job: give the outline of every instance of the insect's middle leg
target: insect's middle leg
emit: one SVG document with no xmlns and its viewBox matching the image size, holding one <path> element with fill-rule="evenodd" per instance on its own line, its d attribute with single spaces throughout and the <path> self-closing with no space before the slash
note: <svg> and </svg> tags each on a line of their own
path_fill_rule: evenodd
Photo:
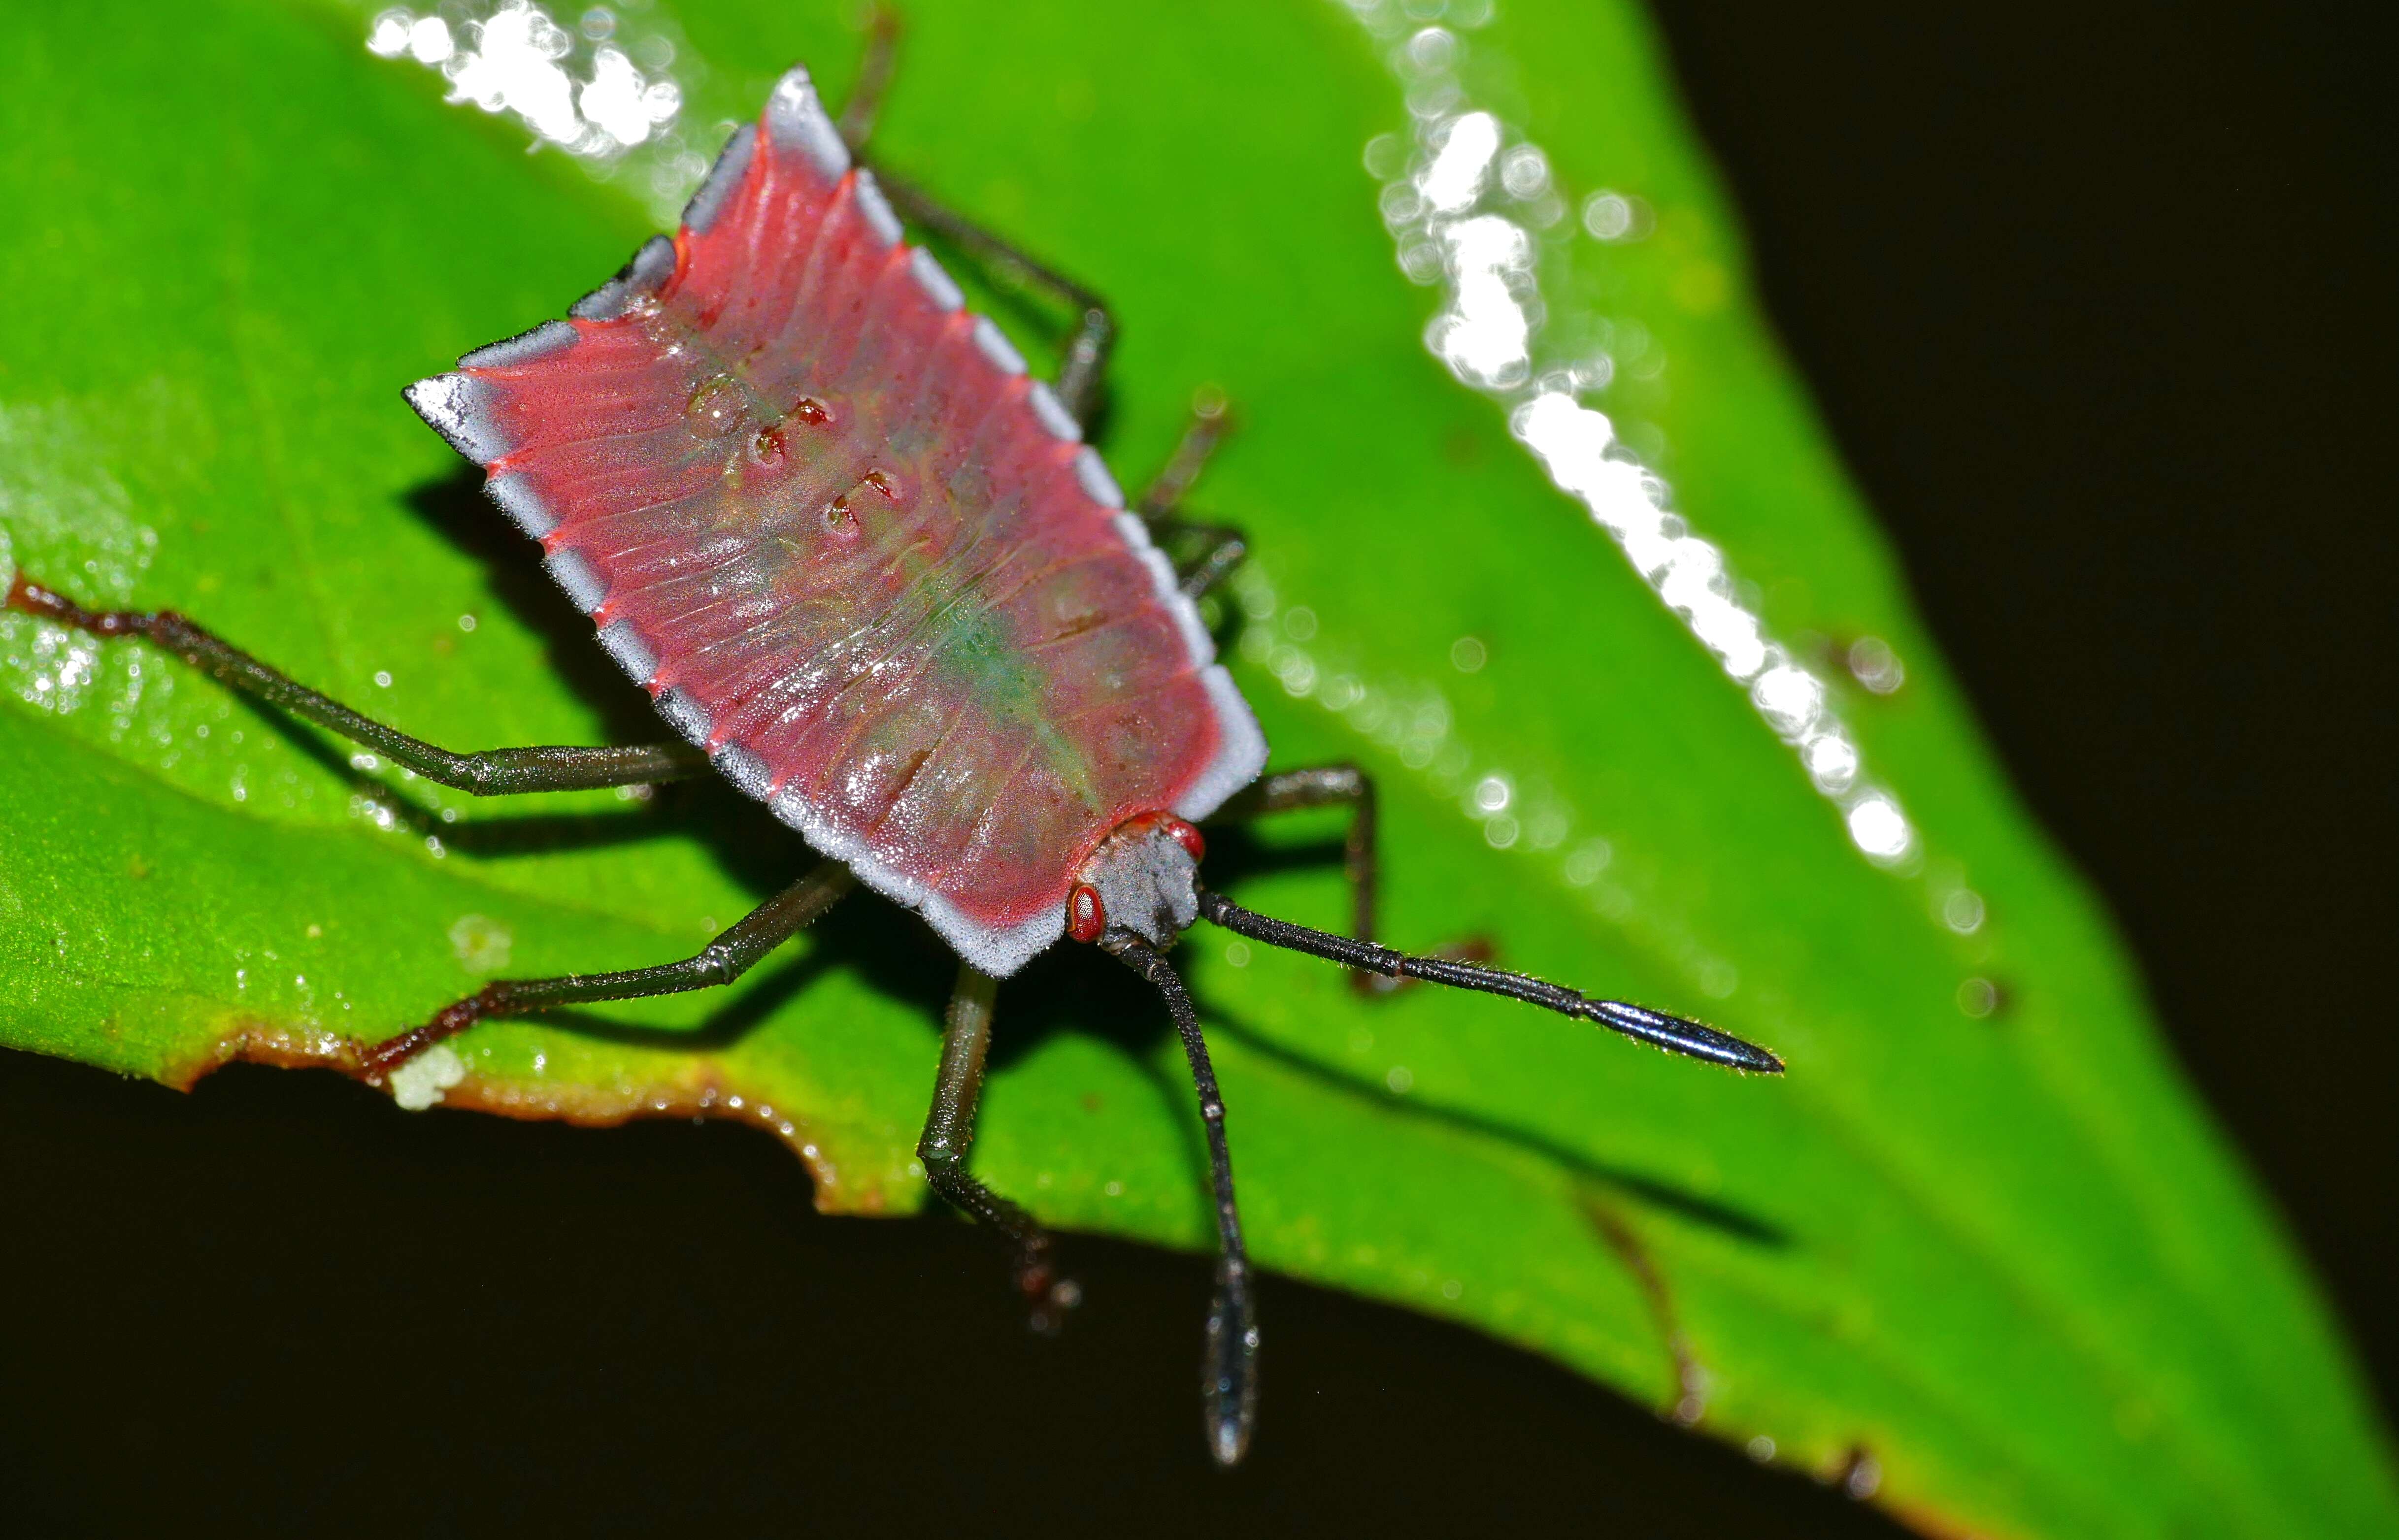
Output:
<svg viewBox="0 0 2399 1540">
<path fill-rule="evenodd" d="M 524 1014 L 552 1006 L 650 997 L 728 984 L 829 910 L 855 885 L 855 876 L 839 861 L 825 860 L 721 934 L 698 952 L 682 961 L 636 969 L 533 979 L 498 980 L 439 1011 L 425 1023 L 371 1046 L 361 1055 L 360 1067 L 371 1081 L 379 1081 L 409 1058 L 485 1020 Z"/>
<path fill-rule="evenodd" d="M 995 1008 L 997 979 L 963 962 L 945 1018 L 943 1044 L 933 1101 L 916 1150 L 929 1184 L 946 1202 L 1003 1236 L 1014 1249 L 1017 1282 L 1032 1310 L 1036 1330 L 1052 1330 L 1074 1299 L 1073 1285 L 1053 1280 L 1050 1236 L 1026 1210 L 985 1186 L 968 1168 Z"/>
</svg>

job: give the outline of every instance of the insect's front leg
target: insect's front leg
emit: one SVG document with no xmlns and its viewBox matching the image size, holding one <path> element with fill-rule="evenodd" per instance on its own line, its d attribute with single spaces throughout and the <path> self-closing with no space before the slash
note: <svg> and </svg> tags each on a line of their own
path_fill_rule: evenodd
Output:
<svg viewBox="0 0 2399 1540">
<path fill-rule="evenodd" d="M 230 687 L 384 754 L 397 763 L 428 779 L 478 795 L 497 795 L 661 783 L 698 777 L 711 768 L 704 753 L 681 742 L 631 746 L 535 746 L 462 753 L 437 747 L 340 704 L 243 652 L 175 612 L 91 612 L 17 572 L 5 598 L 5 606 L 102 637 L 142 636 Z"/>
<path fill-rule="evenodd" d="M 1349 805 L 1352 814 L 1344 846 L 1344 873 L 1351 890 L 1353 916 L 1350 935 L 1359 941 L 1377 940 L 1378 865 L 1376 793 L 1374 780 L 1355 763 L 1345 763 L 1267 775 L 1230 799 L 1211 821 L 1245 821 L 1275 813 L 1327 806 Z M 1438 960 L 1473 964 L 1488 963 L 1496 952 L 1487 937 L 1471 936 L 1438 948 L 1431 955 Z M 1361 995 L 1383 996 L 1407 987 L 1412 980 L 1352 968 L 1349 975 L 1352 989 Z"/>
<path fill-rule="evenodd" d="M 1053 1278 L 1050 1236 L 1023 1208 L 995 1193 L 972 1174 L 968 1167 L 995 1009 L 997 979 L 963 962 L 945 1017 L 943 1042 L 933 1101 L 916 1150 L 929 1184 L 946 1202 L 1003 1236 L 1014 1249 L 1017 1283 L 1027 1300 L 1036 1330 L 1054 1331 L 1078 1294 L 1073 1282 Z"/>
<path fill-rule="evenodd" d="M 1351 937 L 1362 941 L 1376 941 L 1379 871 L 1376 834 L 1376 794 L 1373 779 L 1358 765 L 1345 763 L 1267 775 L 1229 799 L 1211 821 L 1247 821 L 1277 813 L 1328 806 L 1348 806 L 1352 814 L 1344 844 L 1344 873 L 1352 894 Z M 1349 975 L 1353 990 L 1362 994 L 1384 994 L 1398 987 L 1397 980 L 1353 969 Z"/>
</svg>

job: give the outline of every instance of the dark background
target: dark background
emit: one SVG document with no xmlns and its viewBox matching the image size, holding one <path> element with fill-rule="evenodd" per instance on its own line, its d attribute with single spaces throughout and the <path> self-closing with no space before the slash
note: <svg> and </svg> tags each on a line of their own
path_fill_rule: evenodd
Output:
<svg viewBox="0 0 2399 1540">
<path fill-rule="evenodd" d="M 2327 17 L 2139 6 L 1887 18 L 1858 7 L 1669 5 L 1663 16 L 1694 110 L 1747 212 L 1767 298 L 2022 792 L 2115 905 L 2185 1063 L 2284 1209 L 2392 1405 L 2399 1330 L 2387 1311 L 2399 1200 L 2392 954 L 2392 314 L 2389 180 L 2372 175 L 2367 46 Z M 450 1533 L 764 1524 L 835 1534 L 956 1520 L 996 1531 L 1507 1533 L 1538 1522 L 1593 1532 L 1892 1533 L 1870 1510 L 1695 1439 L 1546 1365 L 1441 1324 L 1270 1280 L 1274 1357 L 1266 1438 L 1238 1478 L 1204 1468 L 1190 1369 L 1206 1264 L 1077 1237 L 1074 1267 L 1099 1300 L 1058 1343 L 1027 1340 L 987 1250 L 960 1225 L 816 1219 L 800 1166 L 764 1137 L 726 1127 L 644 1126 L 604 1136 L 475 1117 L 411 1117 L 330 1076 L 228 1070 L 188 1098 L 24 1055 L 0 1054 L 0 1520 L 17 1533 L 183 1533 L 203 1513 L 247 1531 Z"/>
</svg>

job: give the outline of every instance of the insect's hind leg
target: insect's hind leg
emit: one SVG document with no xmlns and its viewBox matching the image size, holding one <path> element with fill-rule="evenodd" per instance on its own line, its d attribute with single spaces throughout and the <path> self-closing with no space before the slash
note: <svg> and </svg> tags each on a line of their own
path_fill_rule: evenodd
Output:
<svg viewBox="0 0 2399 1540">
<path fill-rule="evenodd" d="M 896 11 L 877 4 L 869 12 L 867 47 L 861 58 L 858 77 L 837 120 L 837 132 L 854 153 L 864 150 L 893 74 L 901 24 Z"/>
<path fill-rule="evenodd" d="M 1040 290 L 1077 313 L 1076 328 L 1065 344 L 1053 390 L 1077 423 L 1088 425 L 1102 385 L 1117 331 L 1111 312 L 1096 294 L 995 233 L 945 206 L 875 164 L 872 168 L 885 197 L 903 218 L 938 234 L 1010 283 Z M 878 5 L 870 18 L 870 34 L 858 82 L 838 120 L 838 130 L 853 153 L 861 159 L 894 69 L 899 26 L 895 13 Z"/>
<path fill-rule="evenodd" d="M 877 181 L 888 200 L 903 217 L 943 236 L 1006 280 L 1042 291 L 1078 313 L 1077 327 L 1065 344 L 1053 389 L 1074 420 L 1087 427 L 1101 393 L 1118 327 L 1104 299 L 1027 252 L 877 166 Z M 1245 557 L 1247 541 L 1237 528 L 1176 517 L 1176 506 L 1227 426 L 1222 395 L 1205 391 L 1195 405 L 1194 419 L 1169 465 L 1134 507 L 1158 536 L 1183 544 L 1186 536 L 1198 537 L 1178 566 L 1179 587 L 1195 600 L 1216 586 Z M 839 119 L 839 130 L 855 154 L 862 157 L 893 69 L 899 26 L 893 13 L 878 6 L 871 17 L 869 43 L 857 85 Z"/>
<path fill-rule="evenodd" d="M 1012 244 L 877 167 L 876 178 L 888 199 L 904 219 L 934 232 L 966 251 L 986 269 L 1017 285 L 1039 290 L 1076 312 L 1076 328 L 1065 342 L 1053 390 L 1077 423 L 1088 426 L 1098 400 L 1118 329 L 1110 310 L 1097 294 Z"/>
<path fill-rule="evenodd" d="M 659 996 L 730 983 L 830 909 L 855 885 L 855 877 L 843 863 L 826 859 L 722 933 L 698 952 L 681 961 L 636 969 L 532 979 L 498 980 L 439 1011 L 424 1024 L 378 1042 L 362 1051 L 359 1067 L 370 1080 L 378 1082 L 410 1058 L 484 1020 L 525 1014 L 553 1006 Z"/>
<path fill-rule="evenodd" d="M 377 751 L 427 779 L 482 796 L 669 782 L 703 775 L 711 768 L 704 753 L 680 742 L 636 746 L 538 746 L 460 753 L 437 747 L 361 714 L 300 683 L 171 611 L 88 611 L 17 572 L 7 591 L 4 606 L 101 637 L 142 636 L 228 686 Z"/>
<path fill-rule="evenodd" d="M 1182 548 L 1177 564 L 1178 585 L 1186 597 L 1196 600 L 1213 588 L 1246 558 L 1246 535 L 1237 527 L 1185 518 L 1179 512 L 1182 501 L 1231 426 L 1229 408 L 1221 392 L 1204 388 L 1194 399 L 1192 416 L 1174 452 L 1134 505 L 1135 510 L 1158 540 Z"/>
<path fill-rule="evenodd" d="M 1054 1331 L 1078 1294 L 1072 1282 L 1053 1279 L 1050 1236 L 1024 1209 L 983 1185 L 968 1169 L 995 1007 L 997 979 L 963 962 L 945 1017 L 943 1043 L 932 1104 L 916 1150 L 929 1184 L 948 1203 L 1004 1236 L 1014 1250 L 1016 1279 L 1025 1297 L 1037 1330 Z"/>
</svg>

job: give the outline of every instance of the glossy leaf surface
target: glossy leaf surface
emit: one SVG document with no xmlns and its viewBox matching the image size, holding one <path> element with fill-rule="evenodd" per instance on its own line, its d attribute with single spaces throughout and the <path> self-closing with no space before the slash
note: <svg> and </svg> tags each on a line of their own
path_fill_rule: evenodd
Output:
<svg viewBox="0 0 2399 1540">
<path fill-rule="evenodd" d="M 1588 398 L 1668 480 L 1689 527 L 1722 547 L 1769 628 L 1825 678 L 1869 636 L 1905 664 L 1890 695 L 1839 675 L 1829 700 L 1916 831 L 1915 861 L 1877 867 L 1757 709 L 1511 435 L 1502 408 L 1459 385 L 1422 343 L 1439 297 L 1401 274 L 1361 151 L 1407 123 L 1401 79 L 1349 10 L 1312 3 L 1199 16 L 919 5 L 877 150 L 887 163 L 1107 293 L 1126 328 L 1105 445 L 1129 483 L 1160 462 L 1196 385 L 1223 386 L 1244 418 L 1203 499 L 1254 537 L 1237 667 L 1284 765 L 1354 757 L 1384 779 L 1387 937 L 1403 946 L 1486 935 L 1511 964 L 1712 1020 L 1783 1053 L 1784 1080 L 1740 1080 L 1479 997 L 1356 1002 L 1330 969 L 1197 933 L 1183 953 L 1216 1043 L 1254 1246 L 1267 1265 L 1470 1321 L 1809 1470 L 1872 1460 L 1882 1499 L 1925 1528 L 2021 1535 L 2372 1533 L 2395 1515 L 2385 1452 L 2315 1300 L 2257 1200 L 2173 1074 L 2106 922 L 1999 784 L 1859 506 L 1742 293 L 1735 239 L 1634 14 L 1526 1 L 1469 34 L 1467 79 L 1576 199 L 1609 188 L 1649 222 L 1637 240 L 1559 234 L 1539 270 L 1552 326 L 1602 317 L 1621 373 Z M 364 51 L 365 12 L 228 4 L 203 27 L 169 33 L 143 7 L 0 22 L 0 77 L 21 236 L 0 250 L 16 304 L 0 325 L 0 530 L 9 560 L 88 602 L 174 605 L 328 692 L 450 747 L 642 739 L 658 728 L 458 463 L 396 396 L 466 349 L 562 312 L 657 223 L 633 194 L 440 97 L 427 72 Z M 235 1053 L 306 1061 L 410 1022 L 488 978 L 660 962 L 690 952 L 808 858 L 763 811 L 721 787 L 487 804 L 397 777 L 129 642 L 99 645 L 0 617 L 0 1040 L 176 1083 Z M 448 1102 L 598 1120 L 698 1106 L 775 1127 L 808 1159 L 828 1209 L 907 1210 L 949 957 L 915 921 L 861 898 L 732 993 L 477 1030 Z M 1057 1223 L 1199 1247 L 1208 1236 L 1189 1093 L 1160 1011 L 1102 957 L 1062 948 L 1007 991 L 976 1167 Z M 841 7 L 722 4 L 680 10 L 693 120 L 745 115 L 790 57 L 809 59 L 837 101 L 861 47 Z M 1325 925 L 1344 912 L 1331 820 L 1218 837 L 1210 870 L 1245 905 Z M 1037 354 L 1041 317 L 999 310 Z"/>
</svg>

